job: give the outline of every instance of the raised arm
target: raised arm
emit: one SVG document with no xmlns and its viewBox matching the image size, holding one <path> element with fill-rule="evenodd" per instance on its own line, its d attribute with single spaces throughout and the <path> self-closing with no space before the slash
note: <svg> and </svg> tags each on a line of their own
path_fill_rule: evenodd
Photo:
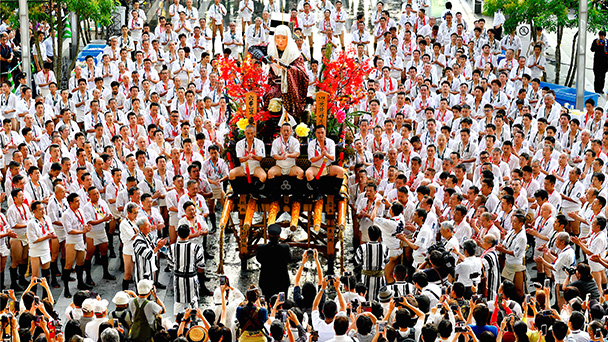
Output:
<svg viewBox="0 0 608 342">
<path fill-rule="evenodd" d="M 312 311 L 318 310 L 319 305 L 322 297 L 324 293 L 327 286 L 327 282 L 325 279 L 321 279 L 321 283 L 320 281 L 322 287 L 320 291 L 317 294 L 313 302 L 312 309 Z"/>
</svg>

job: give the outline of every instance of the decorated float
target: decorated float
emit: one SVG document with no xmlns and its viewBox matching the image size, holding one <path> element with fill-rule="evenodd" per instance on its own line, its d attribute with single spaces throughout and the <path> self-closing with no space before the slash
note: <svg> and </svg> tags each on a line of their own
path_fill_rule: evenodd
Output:
<svg viewBox="0 0 608 342">
<path fill-rule="evenodd" d="M 223 154 L 231 169 L 240 165 L 235 150 L 236 142 L 244 138 L 245 127 L 255 125 L 258 139 L 264 141 L 266 156 L 259 164 L 267 171 L 276 163 L 270 155 L 271 144 L 278 135 L 280 126 L 285 122 L 290 122 L 301 146 L 296 164 L 305 171 L 311 165 L 307 155 L 307 145 L 314 137 L 313 128 L 317 125 L 325 125 L 327 134 L 336 144 L 336 164 L 343 167 L 353 153 L 352 143 L 355 117 L 363 113 L 355 111 L 364 94 L 363 85 L 370 65 L 357 63 L 354 51 L 340 51 L 337 59 L 323 58 L 319 79 L 314 84 L 318 91 L 311 102 L 306 96 L 309 81 L 298 49 L 297 57 L 288 57 L 287 49 L 281 52 L 281 45 L 277 43 L 279 55 L 271 46 L 253 46 L 241 62 L 233 59 L 222 59 L 219 63 L 221 79 L 224 83 L 232 114 Z M 277 176 L 273 184 L 258 192 L 254 175 L 239 177 L 229 182 L 227 197 L 220 220 L 220 259 L 218 273 L 223 273 L 225 234 L 232 232 L 239 243 L 238 248 L 242 268 L 247 269 L 247 260 L 255 255 L 257 244 L 266 242 L 268 225 L 273 224 L 282 213 L 288 213 L 292 219 L 278 223 L 295 231 L 300 227 L 307 236 L 303 239 L 288 238 L 283 241 L 292 246 L 317 249 L 328 261 L 329 273 L 333 274 L 335 260 L 338 249 L 340 254 L 340 265 L 343 269 L 343 237 L 346 224 L 348 198 L 347 175 L 342 179 L 327 175 L 321 176 L 325 162 L 316 176 L 320 193 L 308 193 L 295 185 L 296 177 Z M 261 212 L 261 222 L 254 222 L 254 212 Z M 331 55 L 331 47 L 327 47 L 326 56 Z"/>
</svg>

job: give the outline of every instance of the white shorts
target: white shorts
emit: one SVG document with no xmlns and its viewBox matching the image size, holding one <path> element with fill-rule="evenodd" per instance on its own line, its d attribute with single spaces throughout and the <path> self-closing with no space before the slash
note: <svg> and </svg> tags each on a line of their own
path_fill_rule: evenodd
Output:
<svg viewBox="0 0 608 342">
<path fill-rule="evenodd" d="M 37 257 L 41 258 L 41 262 L 44 258 L 45 260 L 47 256 L 47 254 L 50 259 L 51 252 L 49 242 L 47 239 L 46 241 L 33 245 L 35 244 L 30 244 L 29 248 L 30 247 L 28 252 L 30 257 Z M 41 263 L 45 263 L 47 262 L 43 262 Z"/>
<path fill-rule="evenodd" d="M 132 246 L 132 241 L 129 241 L 128 245 L 123 243 L 123 254 L 127 255 L 132 256 L 134 255 L 133 244 Z"/>
<path fill-rule="evenodd" d="M 400 249 L 389 249 L 389 257 L 392 258 L 400 256 L 403 254 L 403 249 L 399 248 Z"/>
<path fill-rule="evenodd" d="M 40 263 L 42 264 L 46 264 L 50 262 L 52 260 L 50 252 L 44 253 L 40 255 L 33 255 L 31 251 L 31 249 L 29 253 L 30 258 L 36 258 L 36 257 L 40 258 Z"/>
<path fill-rule="evenodd" d="M 15 232 L 17 235 L 16 240 L 21 242 L 22 246 L 26 246 L 28 245 L 28 241 L 27 236 L 25 232 L 25 229 L 21 230 L 22 229 L 16 229 Z M 20 232 L 23 231 L 23 233 Z"/>
<path fill-rule="evenodd" d="M 1 241 L 3 242 L 0 242 L 0 256 L 5 257 L 9 256 L 10 254 L 10 250 L 6 244 L 5 241 Z"/>
<path fill-rule="evenodd" d="M 83 240 L 79 241 L 73 242 L 66 242 L 66 246 L 74 246 L 75 251 L 86 251 L 86 246 Z"/>
<path fill-rule="evenodd" d="M 281 174 L 284 176 L 289 175 L 290 172 L 293 165 L 289 165 L 291 166 L 279 166 L 281 170 Z"/>
<path fill-rule="evenodd" d="M 76 122 L 79 123 L 83 123 L 85 120 L 85 114 L 84 112 L 80 112 L 77 110 L 76 109 L 75 114 Z"/>
<path fill-rule="evenodd" d="M 66 241 L 66 237 L 67 235 L 63 227 L 53 225 L 54 230 L 59 242 L 61 243 L 65 241 Z"/>
<path fill-rule="evenodd" d="M 175 230 L 177 230 L 177 226 L 179 221 L 179 219 L 177 215 L 177 213 L 173 214 L 175 215 L 169 215 L 169 225 L 175 227 Z"/>
<path fill-rule="evenodd" d="M 255 170 L 259 167 L 260 167 L 259 164 L 256 164 L 253 168 L 252 165 L 249 165 L 249 173 L 250 175 L 254 175 Z M 244 164 L 242 164 L 243 172 L 246 176 L 247 172 L 247 169 Z"/>
<path fill-rule="evenodd" d="M 108 238 L 106 232 L 104 231 L 91 231 L 86 234 L 86 238 L 89 239 L 93 239 L 93 244 L 96 246 L 108 242 Z"/>
<path fill-rule="evenodd" d="M 312 27 L 310 28 L 304 28 L 302 31 L 302 33 L 304 37 L 308 37 L 312 35 L 313 32 Z"/>
<path fill-rule="evenodd" d="M 217 200 L 224 198 L 224 192 L 222 188 L 220 187 L 218 188 L 212 188 L 212 195 L 211 199 L 219 199 Z"/>
<path fill-rule="evenodd" d="M 579 212 L 580 208 L 581 207 L 572 207 L 562 206 L 561 208 L 561 212 L 566 216 L 567 220 L 571 222 L 575 220 L 569 216 L 568 213 L 573 212 Z"/>
<path fill-rule="evenodd" d="M 589 260 L 589 265 L 591 272 L 597 272 L 602 271 L 606 268 L 604 266 L 596 262 Z"/>
<path fill-rule="evenodd" d="M 328 175 L 328 171 L 330 166 L 330 164 L 326 164 L 320 176 L 324 176 Z M 316 165 L 311 165 L 310 168 L 312 168 L 315 170 L 314 172 L 315 178 L 318 173 L 321 167 Z"/>
</svg>

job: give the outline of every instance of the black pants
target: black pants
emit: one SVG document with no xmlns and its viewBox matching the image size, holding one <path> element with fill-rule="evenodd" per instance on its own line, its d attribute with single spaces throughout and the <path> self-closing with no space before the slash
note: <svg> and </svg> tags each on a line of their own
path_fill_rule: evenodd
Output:
<svg viewBox="0 0 608 342">
<path fill-rule="evenodd" d="M 597 93 L 604 93 L 603 89 L 605 84 L 606 69 L 597 69 L 593 68 L 594 76 L 594 91 Z"/>
<path fill-rule="evenodd" d="M 502 38 L 503 29 L 503 25 L 501 25 L 498 29 L 494 28 L 495 32 L 495 38 L 500 41 Z"/>
</svg>

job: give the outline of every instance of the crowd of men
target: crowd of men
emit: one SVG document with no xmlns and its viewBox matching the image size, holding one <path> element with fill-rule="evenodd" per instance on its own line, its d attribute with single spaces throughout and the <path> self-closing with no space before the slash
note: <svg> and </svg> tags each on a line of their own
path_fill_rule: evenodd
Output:
<svg viewBox="0 0 608 342">
<path fill-rule="evenodd" d="M 606 248 L 608 129 L 603 108 L 587 100 L 583 115 L 575 115 L 555 101 L 554 91 L 540 86 L 546 72 L 547 38 L 540 29 L 528 47 L 514 32 L 503 32 L 504 16 L 498 11 L 491 26 L 482 19 L 469 22 L 448 1 L 440 17 L 429 17 L 430 2 L 408 0 L 399 8 L 385 8 L 380 0 L 368 21 L 363 14 L 348 13 L 340 0 L 300 1 L 296 8 L 284 9 L 278 0 L 267 0 L 259 17 L 252 0 L 241 0 L 225 32 L 223 25 L 229 14 L 220 0 L 214 0 L 205 11 L 199 11 L 190 0 L 175 0 L 153 30 L 140 3 L 134 1 L 120 36 L 110 38 L 102 58 L 87 57 L 84 65 L 75 67 L 66 83 L 53 74 L 55 32 L 41 25 L 33 55 L 36 72 L 31 88 L 22 75 L 12 87 L 5 73 L 20 53 L 13 27 L 0 24 L 0 116 L 2 120 L 0 165 L 2 181 L 0 225 L 0 318 L 3 337 L 13 341 L 125 341 L 172 341 L 178 338 L 211 342 L 275 340 L 428 342 L 433 341 L 603 341 L 606 334 Z M 221 157 L 232 114 L 217 64 L 220 58 L 241 59 L 248 46 L 267 44 L 272 38 L 271 15 L 289 11 L 289 25 L 309 71 L 309 96 L 313 96 L 322 61 L 312 58 L 331 45 L 333 59 L 342 51 L 373 67 L 364 84 L 366 95 L 357 108 L 368 113 L 354 119 L 356 129 L 345 132 L 355 152 L 340 167 L 336 158 L 336 142 L 326 136 L 326 127 L 316 126 L 304 152 L 289 123 L 280 126 L 280 134 L 267 148 L 252 124 L 244 129 L 245 138 L 235 143 L 239 166 L 233 167 Z M 281 227 L 268 227 L 269 245 L 257 259 L 286 264 L 279 268 L 265 268 L 264 284 L 286 280 L 280 287 L 252 284 L 241 292 L 223 275 L 215 290 L 204 269 L 213 256 L 209 236 L 217 233 L 218 211 L 225 201 L 228 182 L 242 176 L 255 177 L 251 195 L 272 194 L 275 176 L 296 176 L 304 194 L 319 197 L 318 174 L 348 179 L 354 255 L 342 277 L 326 276 L 317 250 L 305 252 L 293 283 L 288 276 L 289 249 L 280 243 Z M 167 287 L 159 281 L 159 272 L 171 272 L 174 315 L 170 318 L 156 292 Z M 122 277 L 122 290 L 113 297 L 114 310 L 93 289 Z M 63 296 L 74 299 L 64 316 L 54 312 L 51 288 L 62 288 Z M 200 310 L 199 298 L 212 295 L 214 306 Z M 266 171 L 259 163 L 265 157 L 273 157 L 277 164 Z M 312 166 L 303 170 L 295 161 L 305 153 Z M 95 264 L 101 265 L 103 280 L 91 276 Z M 119 270 L 109 268 L 111 258 L 119 258 Z"/>
</svg>

